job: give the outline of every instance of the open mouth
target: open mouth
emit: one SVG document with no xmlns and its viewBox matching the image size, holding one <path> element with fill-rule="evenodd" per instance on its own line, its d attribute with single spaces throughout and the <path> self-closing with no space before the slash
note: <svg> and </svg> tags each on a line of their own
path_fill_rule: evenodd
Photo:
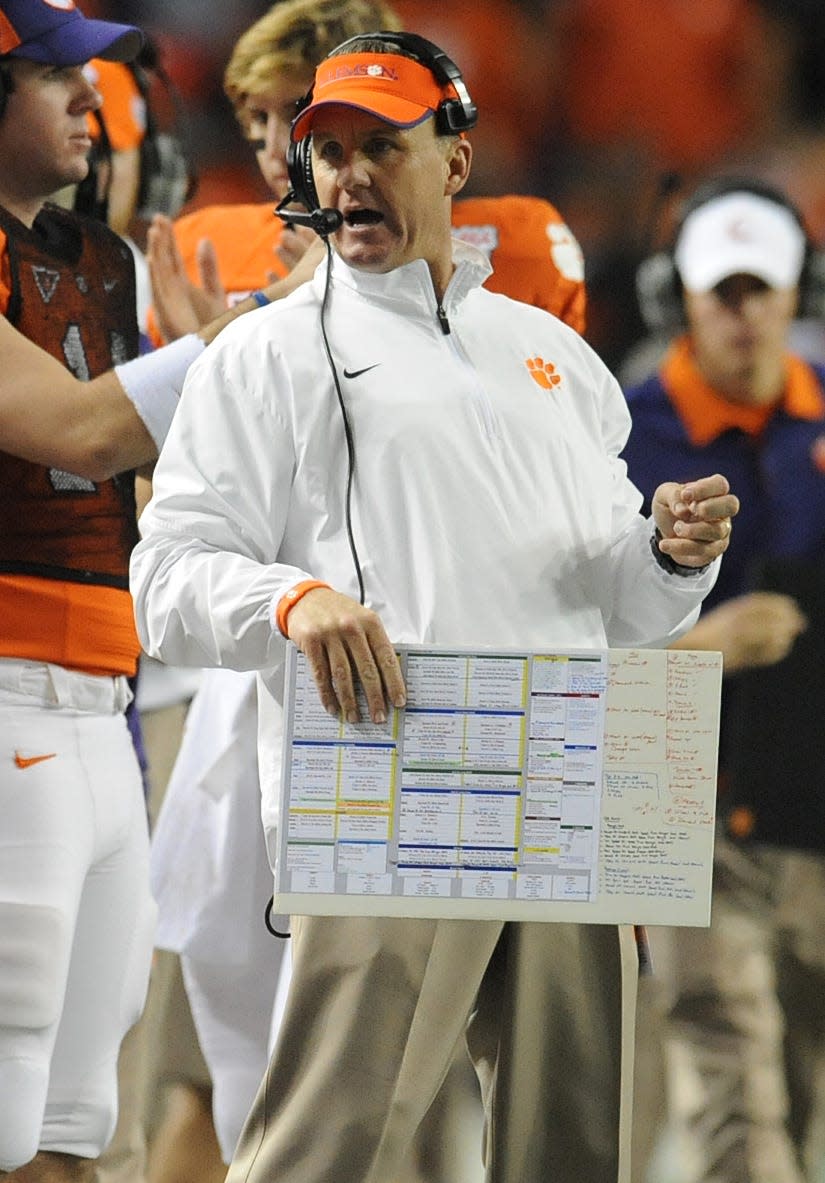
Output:
<svg viewBox="0 0 825 1183">
<path fill-rule="evenodd" d="M 383 214 L 376 210 L 363 208 L 351 211 L 345 215 L 345 221 L 347 225 L 352 226 L 377 224 L 383 220 Z"/>
</svg>

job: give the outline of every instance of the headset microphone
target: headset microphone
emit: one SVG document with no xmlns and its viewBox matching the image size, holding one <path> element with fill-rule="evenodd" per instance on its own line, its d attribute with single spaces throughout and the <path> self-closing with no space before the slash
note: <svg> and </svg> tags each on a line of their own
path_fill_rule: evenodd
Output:
<svg viewBox="0 0 825 1183">
<path fill-rule="evenodd" d="M 335 208 L 318 208 L 307 211 L 297 211 L 285 207 L 296 200 L 295 191 L 290 191 L 276 207 L 275 214 L 289 226 L 294 225 L 310 226 L 320 236 L 324 238 L 338 230 L 343 223 L 343 215 Z"/>
</svg>

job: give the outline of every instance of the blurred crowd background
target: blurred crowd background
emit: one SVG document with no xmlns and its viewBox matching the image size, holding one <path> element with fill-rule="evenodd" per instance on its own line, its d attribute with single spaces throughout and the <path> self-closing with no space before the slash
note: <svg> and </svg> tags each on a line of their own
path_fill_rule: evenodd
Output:
<svg viewBox="0 0 825 1183">
<path fill-rule="evenodd" d="M 544 196 L 559 207 L 584 249 L 589 297 L 588 339 L 614 369 L 644 332 L 635 299 L 634 278 L 637 262 L 667 241 L 680 196 L 706 177 L 735 172 L 777 181 L 801 207 L 815 242 L 825 243 L 825 3 L 821 0 L 401 0 L 393 1 L 406 27 L 436 41 L 459 64 L 480 111 L 471 191 L 480 194 L 523 192 Z M 200 183 L 188 206 L 267 199 L 251 148 L 243 142 L 222 88 L 223 67 L 239 34 L 271 7 L 271 0 L 82 0 L 85 13 L 140 24 L 153 38 L 180 102 L 161 95 L 162 118 L 175 122 L 188 141 Z"/>
</svg>

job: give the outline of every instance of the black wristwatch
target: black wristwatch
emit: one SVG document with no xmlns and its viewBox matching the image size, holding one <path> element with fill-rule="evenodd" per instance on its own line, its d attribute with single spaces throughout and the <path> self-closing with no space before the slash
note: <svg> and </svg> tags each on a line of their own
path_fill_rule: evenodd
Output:
<svg viewBox="0 0 825 1183">
<path fill-rule="evenodd" d="M 671 556 L 660 550 L 658 543 L 664 537 L 657 526 L 651 538 L 650 543 L 652 552 L 659 566 L 669 574 L 687 578 L 698 575 L 706 570 L 710 563 L 705 564 L 699 567 L 693 567 L 681 564 L 675 561 Z"/>
</svg>

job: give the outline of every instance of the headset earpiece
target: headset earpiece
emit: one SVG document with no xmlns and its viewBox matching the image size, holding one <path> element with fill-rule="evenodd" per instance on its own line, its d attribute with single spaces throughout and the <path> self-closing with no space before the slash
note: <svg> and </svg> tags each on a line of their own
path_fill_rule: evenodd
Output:
<svg viewBox="0 0 825 1183">
<path fill-rule="evenodd" d="M 170 133 L 156 131 L 152 137 L 144 139 L 141 149 L 141 169 L 137 216 L 144 221 L 150 221 L 155 214 L 163 214 L 173 219 L 194 193 L 196 186 L 196 179 L 190 164 L 190 160 L 179 137 Z"/>
<path fill-rule="evenodd" d="M 725 177 L 713 179 L 699 186 L 684 203 L 669 247 L 645 259 L 636 270 L 636 286 L 639 309 L 647 327 L 652 333 L 672 335 L 686 327 L 681 282 L 674 260 L 674 250 L 686 218 L 701 206 L 734 192 L 749 193 L 770 201 L 791 213 L 805 235 L 806 244 L 805 255 L 799 280 L 799 305 L 797 316 L 819 318 L 825 316 L 825 255 L 814 246 L 799 210 L 788 197 L 770 184 L 754 179 Z"/>
<path fill-rule="evenodd" d="M 313 178 L 311 155 L 311 134 L 296 142 L 290 141 L 287 152 L 287 166 L 291 192 L 290 200 L 296 201 L 310 211 L 319 209 L 319 201 Z M 303 106 L 310 101 L 308 97 L 301 102 Z"/>
<path fill-rule="evenodd" d="M 681 286 L 671 251 L 659 251 L 642 261 L 636 271 L 636 291 L 639 308 L 642 318 L 649 331 L 657 335 L 671 335 L 684 327 L 684 314 L 681 295 Z"/>
<path fill-rule="evenodd" d="M 183 107 L 173 83 L 161 65 L 155 47 L 148 42 L 138 60 L 128 64 L 145 104 L 146 130 L 140 149 L 140 178 L 136 216 L 147 222 L 158 213 L 174 218 L 195 192 L 197 181 L 190 154 L 185 145 Z M 172 111 L 173 129 L 169 131 L 160 131 L 152 100 L 152 81 L 149 74 L 161 83 Z"/>
<path fill-rule="evenodd" d="M 311 158 L 311 136 L 307 136 L 298 142 L 290 142 L 287 152 L 287 165 L 291 188 L 275 208 L 275 213 L 287 226 L 306 225 L 325 238 L 339 229 L 344 218 L 336 208 L 321 208 L 313 178 Z M 295 202 L 302 204 L 308 212 L 294 211 Z"/>
</svg>

